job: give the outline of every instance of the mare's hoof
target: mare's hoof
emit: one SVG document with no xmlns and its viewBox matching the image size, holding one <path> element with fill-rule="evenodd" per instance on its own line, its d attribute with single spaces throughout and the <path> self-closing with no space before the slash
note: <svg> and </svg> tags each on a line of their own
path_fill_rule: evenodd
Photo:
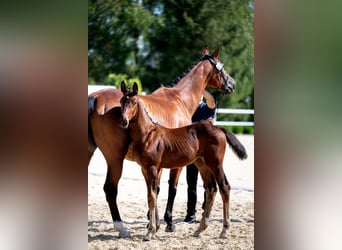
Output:
<svg viewBox="0 0 342 250">
<path fill-rule="evenodd" d="M 165 229 L 165 232 L 176 232 L 176 226 L 173 224 L 168 224 Z"/>
<path fill-rule="evenodd" d="M 119 234 L 119 238 L 127 238 L 131 237 L 130 232 L 126 230 L 125 231 L 121 231 Z"/>
<path fill-rule="evenodd" d="M 119 231 L 119 238 L 125 238 L 130 237 L 130 234 L 128 230 L 126 230 L 122 222 L 123 221 L 114 221 L 114 229 L 117 231 Z"/>
</svg>

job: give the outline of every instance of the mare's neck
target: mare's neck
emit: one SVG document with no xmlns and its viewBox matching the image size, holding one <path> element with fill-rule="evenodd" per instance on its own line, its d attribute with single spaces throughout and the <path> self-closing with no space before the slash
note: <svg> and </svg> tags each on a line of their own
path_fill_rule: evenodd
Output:
<svg viewBox="0 0 342 250">
<path fill-rule="evenodd" d="M 208 70 L 208 67 L 205 67 L 206 61 L 201 61 L 185 76 L 184 76 L 174 88 L 178 91 L 181 100 L 188 110 L 191 115 L 193 115 L 199 103 L 208 82 L 208 77 L 211 71 L 212 70 Z"/>
</svg>

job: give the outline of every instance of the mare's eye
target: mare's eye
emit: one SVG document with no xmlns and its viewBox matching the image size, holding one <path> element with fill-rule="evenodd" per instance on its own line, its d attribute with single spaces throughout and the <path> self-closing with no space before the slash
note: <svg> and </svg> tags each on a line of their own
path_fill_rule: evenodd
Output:
<svg viewBox="0 0 342 250">
<path fill-rule="evenodd" d="M 132 102 L 132 105 L 136 105 L 136 101 L 134 99 Z"/>
</svg>

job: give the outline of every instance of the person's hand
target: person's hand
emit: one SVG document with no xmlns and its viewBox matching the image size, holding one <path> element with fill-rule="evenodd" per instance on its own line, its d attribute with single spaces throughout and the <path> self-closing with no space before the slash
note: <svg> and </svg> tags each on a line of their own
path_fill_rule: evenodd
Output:
<svg viewBox="0 0 342 250">
<path fill-rule="evenodd" d="M 203 95 L 206 100 L 207 105 L 210 109 L 214 109 L 216 107 L 215 100 L 213 97 L 208 91 L 204 90 Z"/>
<path fill-rule="evenodd" d="M 211 123 L 214 124 L 215 120 L 216 119 L 210 118 L 206 119 Z"/>
</svg>

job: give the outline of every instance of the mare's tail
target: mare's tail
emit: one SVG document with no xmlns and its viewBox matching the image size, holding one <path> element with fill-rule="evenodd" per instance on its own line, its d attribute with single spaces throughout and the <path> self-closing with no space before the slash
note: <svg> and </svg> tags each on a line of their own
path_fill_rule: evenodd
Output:
<svg viewBox="0 0 342 250">
<path fill-rule="evenodd" d="M 220 128 L 224 133 L 226 137 L 226 139 L 228 143 L 232 148 L 234 152 L 238 157 L 241 161 L 242 160 L 247 158 L 247 153 L 244 146 L 243 146 L 234 134 L 230 131 L 224 128 L 220 127 Z"/>
<path fill-rule="evenodd" d="M 96 98 L 92 96 L 88 96 L 88 152 L 90 152 L 92 156 L 92 154 L 95 150 L 97 146 L 95 142 L 91 125 L 90 118 L 91 115 L 95 108 L 96 102 Z"/>
</svg>

